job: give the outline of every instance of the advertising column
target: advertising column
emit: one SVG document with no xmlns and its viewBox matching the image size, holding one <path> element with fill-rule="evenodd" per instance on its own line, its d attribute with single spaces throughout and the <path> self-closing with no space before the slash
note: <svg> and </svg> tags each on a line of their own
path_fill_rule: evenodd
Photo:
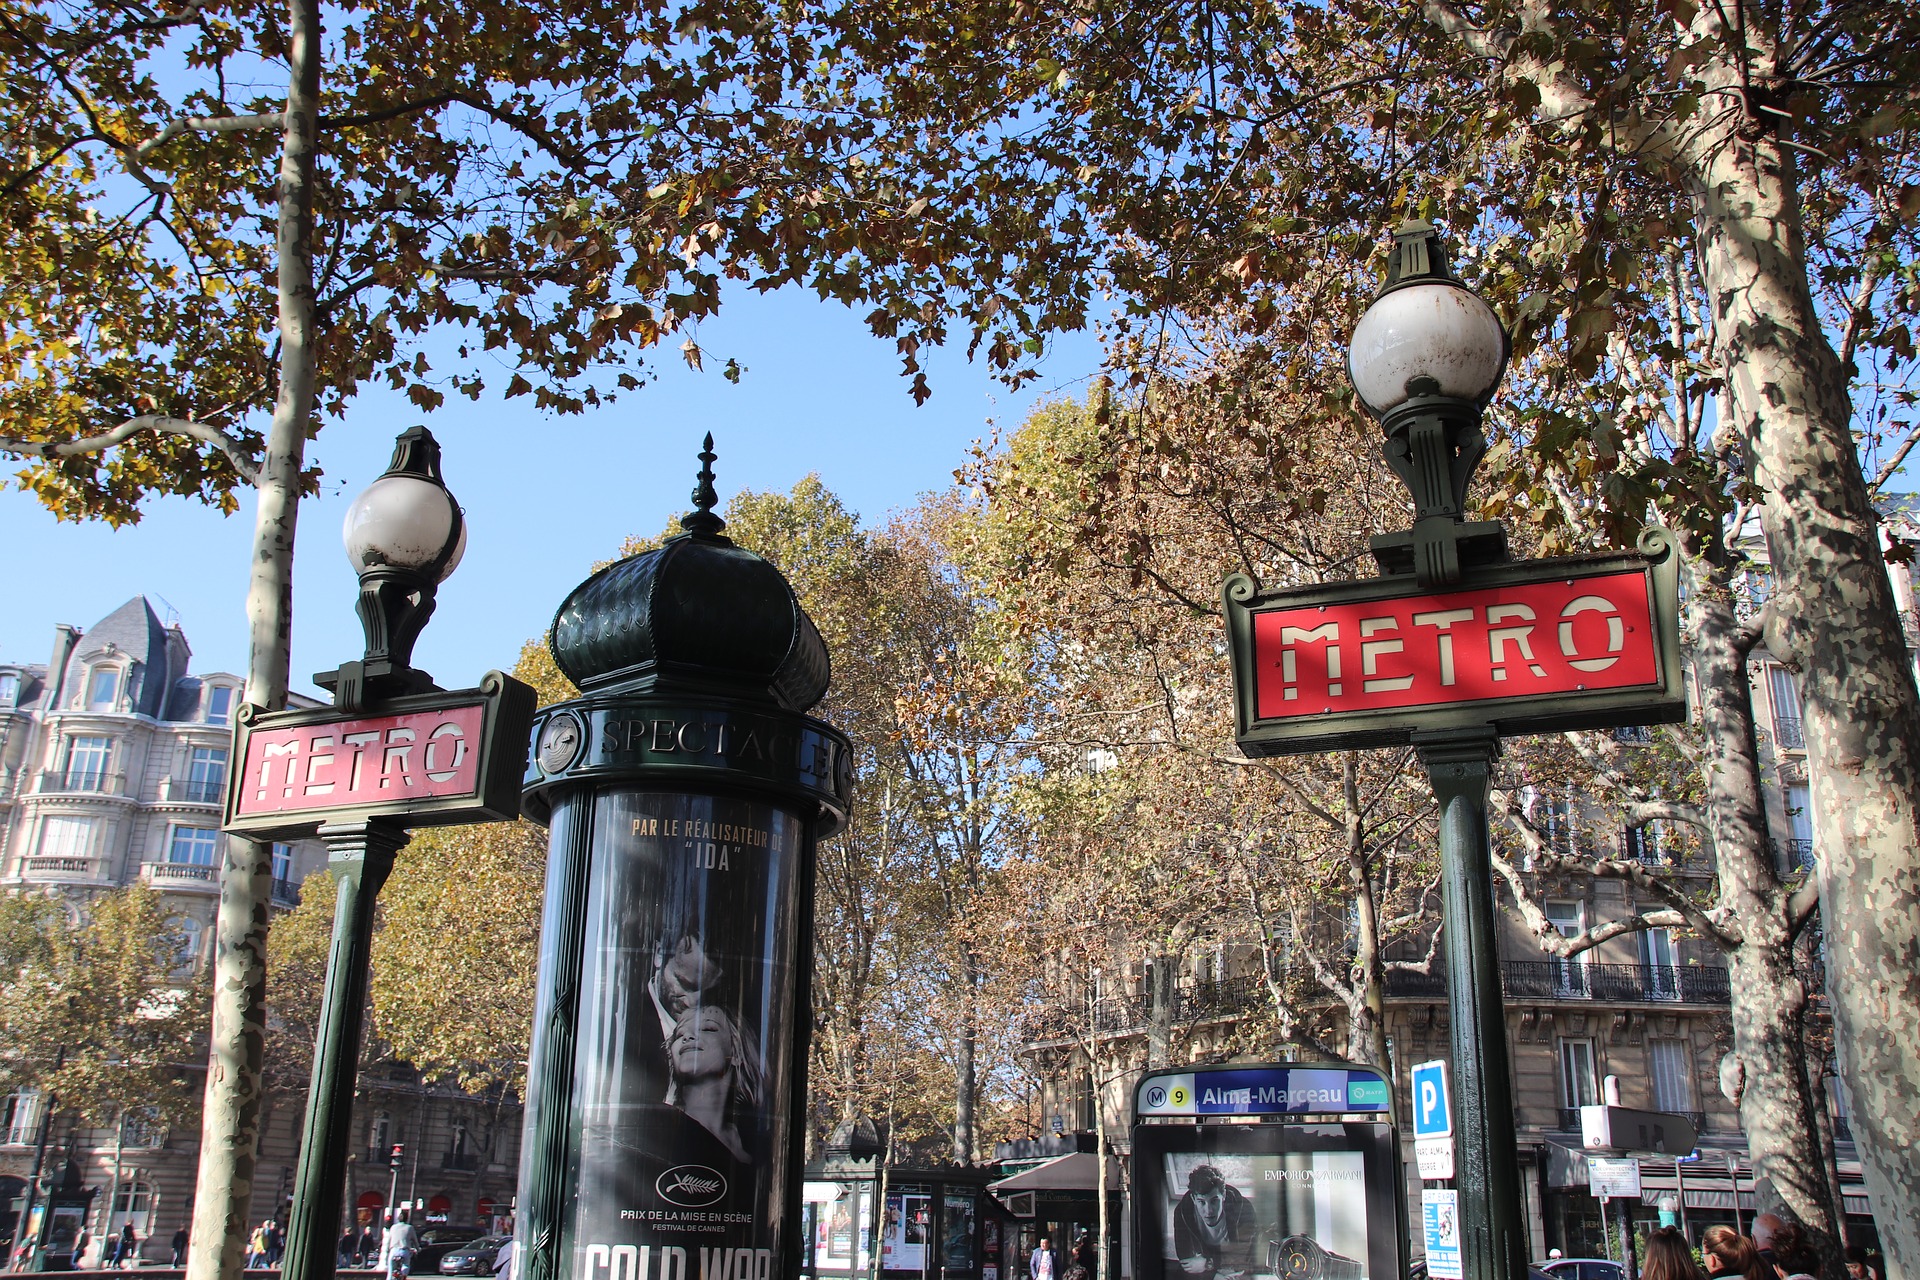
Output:
<svg viewBox="0 0 1920 1280">
<path fill-rule="evenodd" d="M 556 662 L 584 695 L 538 713 L 525 793 L 526 814 L 550 826 L 549 863 L 519 1201 L 524 1280 L 769 1280 L 798 1273 L 801 1254 L 800 1172 L 809 1001 L 814 841 L 844 822 L 850 774 L 847 738 L 804 713 L 828 687 L 827 650 L 775 567 L 723 536 L 707 471 L 683 534 L 596 573 L 562 605 L 549 637 Z"/>
</svg>

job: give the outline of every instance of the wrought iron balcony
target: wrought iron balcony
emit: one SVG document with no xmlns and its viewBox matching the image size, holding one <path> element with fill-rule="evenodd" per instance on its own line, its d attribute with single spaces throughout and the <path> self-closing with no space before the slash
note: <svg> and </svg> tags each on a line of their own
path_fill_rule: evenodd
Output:
<svg viewBox="0 0 1920 1280">
<path fill-rule="evenodd" d="M 271 898 L 273 905 L 289 908 L 297 907 L 300 903 L 301 897 L 298 884 L 288 879 L 276 878 L 272 881 Z"/>
<path fill-rule="evenodd" d="M 145 862 L 141 868 L 141 879 L 154 888 L 180 891 L 219 892 L 219 866 L 209 864 L 174 862 Z"/>
<path fill-rule="evenodd" d="M 1774 736 L 1777 747 L 1783 750 L 1804 751 L 1806 747 L 1802 719 L 1797 716 L 1784 716 L 1776 714 L 1774 718 Z"/>
<path fill-rule="evenodd" d="M 40 773 L 37 791 L 42 793 L 94 794 L 116 796 L 125 796 L 126 775 L 102 770 L 72 768 L 63 770 L 48 770 Z"/>
<path fill-rule="evenodd" d="M 163 784 L 161 797 L 162 801 L 215 805 L 224 803 L 225 778 L 167 778 Z"/>
<path fill-rule="evenodd" d="M 1789 856 L 1792 869 L 1803 871 L 1811 871 L 1814 866 L 1814 852 L 1813 841 L 1809 838 L 1792 838 L 1782 842 Z"/>
<path fill-rule="evenodd" d="M 1509 998 L 1590 1000 L 1606 1003 L 1665 1003 L 1669 1002 L 1725 1004 L 1730 1002 L 1728 975 L 1724 968 L 1695 965 L 1657 965 L 1582 963 L 1551 961 L 1512 961 L 1502 964 L 1503 988 Z"/>
</svg>

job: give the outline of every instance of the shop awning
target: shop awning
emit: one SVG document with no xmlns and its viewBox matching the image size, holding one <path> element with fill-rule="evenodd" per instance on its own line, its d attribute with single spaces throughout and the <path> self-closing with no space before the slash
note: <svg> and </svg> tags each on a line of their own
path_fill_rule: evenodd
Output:
<svg viewBox="0 0 1920 1280">
<path fill-rule="evenodd" d="M 988 1190 L 997 1196 L 1028 1191 L 1076 1191 L 1097 1194 L 1098 1165 L 1096 1156 L 1088 1151 L 1056 1157 L 989 1184 Z M 1112 1156 L 1107 1156 L 1107 1189 L 1110 1194 L 1123 1190 L 1120 1162 Z"/>
</svg>

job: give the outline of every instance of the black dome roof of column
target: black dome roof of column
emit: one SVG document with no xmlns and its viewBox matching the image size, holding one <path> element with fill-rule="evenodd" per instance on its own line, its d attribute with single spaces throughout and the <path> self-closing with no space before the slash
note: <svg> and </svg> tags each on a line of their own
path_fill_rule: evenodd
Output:
<svg viewBox="0 0 1920 1280">
<path fill-rule="evenodd" d="M 692 498 L 695 509 L 680 521 L 684 532 L 651 549 L 605 567 L 575 588 L 557 612 L 548 638 L 558 667 L 583 691 L 680 692 L 768 700 L 794 712 L 806 712 L 826 691 L 831 675 L 826 647 L 789 583 L 774 565 L 724 536 L 725 522 L 716 512 L 711 434 L 699 456 L 703 464 Z"/>
</svg>

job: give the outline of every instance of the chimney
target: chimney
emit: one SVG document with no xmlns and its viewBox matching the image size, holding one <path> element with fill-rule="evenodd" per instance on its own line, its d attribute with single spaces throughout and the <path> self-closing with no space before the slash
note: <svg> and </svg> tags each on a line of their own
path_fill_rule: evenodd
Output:
<svg viewBox="0 0 1920 1280">
<path fill-rule="evenodd" d="M 64 686 L 69 660 L 82 634 L 80 629 L 69 624 L 56 624 L 54 644 L 48 670 L 43 706 L 46 711 L 51 712 L 58 709 L 60 699 L 64 692 Z"/>
</svg>

